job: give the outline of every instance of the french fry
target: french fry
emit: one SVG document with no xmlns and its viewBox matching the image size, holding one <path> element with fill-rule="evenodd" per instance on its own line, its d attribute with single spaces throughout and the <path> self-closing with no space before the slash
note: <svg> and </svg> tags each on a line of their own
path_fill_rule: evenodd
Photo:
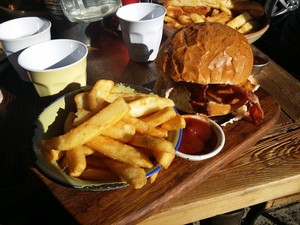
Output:
<svg viewBox="0 0 300 225">
<path fill-rule="evenodd" d="M 259 25 L 259 23 L 258 22 L 254 20 L 251 20 L 247 22 L 241 26 L 238 30 L 239 32 L 243 34 L 247 34 L 251 32 L 256 29 Z"/>
<path fill-rule="evenodd" d="M 159 172 L 158 172 L 154 174 L 149 178 L 149 181 L 151 184 L 154 183 L 157 177 Z"/>
<path fill-rule="evenodd" d="M 170 22 L 166 23 L 166 25 L 167 27 L 175 29 L 178 29 L 184 26 L 179 23 L 175 21 L 176 22 Z"/>
<path fill-rule="evenodd" d="M 105 159 L 105 164 L 120 177 L 120 179 L 128 183 L 134 187 L 135 189 L 139 189 L 144 186 L 147 182 L 146 174 L 145 170 L 139 167 L 124 163 L 111 159 Z"/>
<path fill-rule="evenodd" d="M 114 182 L 119 180 L 118 176 L 113 172 L 110 170 L 102 168 L 88 168 L 84 170 L 78 178 L 86 180 L 97 181 L 103 181 L 110 182 Z"/>
<path fill-rule="evenodd" d="M 72 129 L 68 132 L 62 135 L 44 141 L 44 146 L 51 149 L 64 150 L 69 150 L 75 147 L 87 142 L 91 140 L 100 134 L 103 129 L 113 125 L 117 122 L 122 119 L 122 117 L 128 113 L 130 109 L 127 103 L 122 98 L 118 98 L 112 103 L 96 114 L 87 121 Z"/>
<path fill-rule="evenodd" d="M 69 112 L 65 120 L 64 125 L 64 131 L 65 133 L 72 129 L 73 127 L 73 121 L 75 120 L 76 116 L 77 115 L 73 112 Z"/>
<path fill-rule="evenodd" d="M 195 23 L 205 22 L 205 17 L 200 15 L 196 13 L 192 13 L 188 16 L 190 16 L 191 20 Z"/>
<path fill-rule="evenodd" d="M 142 118 L 142 120 L 148 124 L 149 126 L 156 127 L 160 125 L 174 117 L 175 117 L 176 113 L 173 107 L 167 107 L 165 108 L 147 116 Z"/>
<path fill-rule="evenodd" d="M 110 103 L 112 102 L 117 98 L 122 96 L 127 103 L 138 99 L 144 97 L 148 96 L 150 94 L 140 93 L 136 92 L 135 90 L 130 87 L 126 86 L 122 84 L 115 84 L 109 93 L 105 98 L 104 96 L 105 101 L 109 102 Z"/>
<path fill-rule="evenodd" d="M 85 170 L 86 166 L 86 160 L 85 155 L 83 151 L 83 146 L 78 146 L 68 151 L 66 151 L 66 156 L 68 163 L 68 170 L 70 175 L 76 177 L 80 176 L 83 171 Z"/>
<path fill-rule="evenodd" d="M 167 141 L 166 139 L 160 138 L 156 138 L 151 136 L 140 134 L 136 134 L 129 143 L 134 146 L 142 147 L 144 148 L 153 149 L 154 151 L 165 152 L 171 153 L 175 151 L 171 142 Z"/>
<path fill-rule="evenodd" d="M 246 11 L 244 12 L 231 20 L 230 21 L 226 23 L 226 25 L 232 28 L 237 29 L 239 28 L 244 24 L 250 20 L 251 20 L 254 18 Z"/>
<path fill-rule="evenodd" d="M 175 151 L 170 153 L 168 152 L 166 152 L 154 151 L 153 154 L 156 160 L 164 169 L 168 169 L 175 157 Z"/>
<path fill-rule="evenodd" d="M 186 15 L 186 13 L 181 7 L 171 6 L 167 6 L 166 11 L 167 11 L 166 14 L 168 17 L 173 18 L 177 18 L 182 15 Z"/>
<path fill-rule="evenodd" d="M 78 109 L 76 113 L 75 114 L 76 117 L 75 118 L 73 121 L 72 127 L 76 127 L 83 123 L 92 117 L 94 114 L 93 112 L 83 109 Z"/>
<path fill-rule="evenodd" d="M 94 85 L 91 91 L 89 92 L 88 97 L 89 107 L 91 111 L 99 111 L 102 107 L 106 97 L 107 97 L 114 85 L 114 82 L 110 80 L 98 80 Z"/>
<path fill-rule="evenodd" d="M 109 127 L 101 131 L 101 134 L 105 136 L 110 137 L 117 140 L 121 141 L 125 143 L 131 140 L 134 135 L 136 132 L 136 130 L 134 126 L 130 124 L 128 124 L 121 120 L 122 121 L 117 122 L 113 127 Z"/>
<path fill-rule="evenodd" d="M 211 7 L 207 6 L 174 6 L 170 5 L 166 7 L 167 11 L 167 16 L 171 17 L 172 18 L 177 18 L 182 15 L 187 15 L 192 13 L 205 16 L 211 11 Z"/>
<path fill-rule="evenodd" d="M 150 135 L 154 137 L 159 137 L 163 138 L 167 137 L 168 134 L 166 130 L 158 129 L 154 127 L 149 126 L 147 123 L 138 118 L 132 117 L 128 115 L 122 118 L 123 121 L 134 126 L 137 132 L 144 134 Z"/>
<path fill-rule="evenodd" d="M 172 107 L 174 106 L 174 102 L 171 99 L 159 97 L 157 96 L 149 96 L 147 97 L 141 98 L 130 103 L 129 102 L 130 110 L 130 115 L 134 117 L 138 117 L 147 115 L 162 109 L 166 107 Z"/>
<path fill-rule="evenodd" d="M 124 84 L 120 83 L 116 84 L 115 83 L 111 90 L 110 93 L 118 93 L 129 94 L 133 93 L 137 94 L 137 92 L 133 88 L 129 86 L 125 86 Z M 139 94 L 141 94 L 140 92 Z"/>
<path fill-rule="evenodd" d="M 174 117 L 167 121 L 162 124 L 161 127 L 166 130 L 176 130 L 185 128 L 186 124 L 185 119 L 178 114 L 177 113 Z"/>
<path fill-rule="evenodd" d="M 45 149 L 44 152 L 45 152 L 45 156 L 49 162 L 50 161 L 52 163 L 53 163 L 61 159 L 65 154 L 65 153 L 66 152 L 52 149 Z"/>
<path fill-rule="evenodd" d="M 220 10 L 216 8 L 215 8 L 212 10 L 211 17 L 213 17 L 219 14 L 220 12 Z"/>
<path fill-rule="evenodd" d="M 230 9 L 223 6 L 220 6 L 220 10 L 223 12 L 227 13 L 228 15 L 232 15 L 232 13 Z"/>
<path fill-rule="evenodd" d="M 150 168 L 154 166 L 147 156 L 137 150 L 137 149 L 130 145 L 128 145 L 118 141 L 111 138 L 100 135 L 99 135 L 87 143 L 85 144 L 89 147 L 103 154 L 104 155 L 122 162 L 137 166 L 144 168 Z"/>
<path fill-rule="evenodd" d="M 87 146 L 83 145 L 81 147 L 84 154 L 86 156 L 92 155 L 94 152 L 95 151 Z"/>
<path fill-rule="evenodd" d="M 171 17 L 167 15 L 166 17 L 165 15 L 164 21 L 167 23 L 175 23 L 178 21 L 172 17 Z"/>
<path fill-rule="evenodd" d="M 208 22 L 216 22 L 224 24 L 228 22 L 232 18 L 231 14 L 227 14 L 226 12 L 222 12 L 220 13 L 206 18 L 207 23 Z"/>
<path fill-rule="evenodd" d="M 193 22 L 191 18 L 187 15 L 182 15 L 177 18 L 179 22 L 183 25 L 188 25 L 192 23 Z"/>
<path fill-rule="evenodd" d="M 80 92 L 82 93 L 78 93 L 74 98 L 74 99 L 76 106 L 77 110 L 83 109 L 84 110 L 91 110 L 89 109 L 88 98 L 89 92 Z"/>
<path fill-rule="evenodd" d="M 112 92 L 105 98 L 105 102 L 106 101 L 110 103 L 113 102 L 116 98 L 121 97 L 125 100 L 125 102 L 129 103 L 135 100 L 139 99 L 143 97 L 149 96 L 149 94 L 139 93 L 128 93 L 116 92 Z"/>
</svg>

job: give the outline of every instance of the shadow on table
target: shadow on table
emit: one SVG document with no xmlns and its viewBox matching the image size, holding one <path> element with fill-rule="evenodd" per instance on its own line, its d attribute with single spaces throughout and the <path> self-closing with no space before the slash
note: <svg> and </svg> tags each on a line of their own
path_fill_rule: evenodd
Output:
<svg viewBox="0 0 300 225">
<path fill-rule="evenodd" d="M 28 224 L 32 225 L 39 224 L 50 225 L 54 225 L 66 224 L 75 225 L 79 224 L 72 216 L 58 201 L 42 183 L 38 179 L 32 172 L 24 181 L 23 187 L 22 184 L 18 184 L 18 186 L 12 186 L 8 188 L 0 190 L 1 199 L 0 214 L 0 225 L 23 225 Z M 35 190 L 29 190 L 28 187 L 30 184 L 36 188 L 39 186 L 39 188 Z M 26 190 L 22 190 L 24 187 Z"/>
<path fill-rule="evenodd" d="M 32 147 L 31 140 L 33 133 L 33 124 L 42 109 L 52 101 L 52 99 L 45 99 L 39 98 L 31 83 L 22 81 L 12 66 L 8 65 L 0 74 L 0 88 L 4 96 L 3 102 L 0 105 L 0 196 L 0 225 L 50 224 L 79 224 L 75 220 L 50 192 L 42 181 L 37 176 L 32 169 L 34 162 L 31 157 L 33 152 Z"/>
</svg>

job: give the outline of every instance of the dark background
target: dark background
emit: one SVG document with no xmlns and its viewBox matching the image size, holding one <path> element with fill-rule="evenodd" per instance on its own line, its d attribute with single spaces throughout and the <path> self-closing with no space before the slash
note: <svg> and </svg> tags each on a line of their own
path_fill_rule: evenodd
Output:
<svg viewBox="0 0 300 225">
<path fill-rule="evenodd" d="M 273 60 L 278 64 L 288 71 L 295 77 L 299 80 L 300 76 L 300 7 L 296 11 L 288 13 L 282 16 L 278 16 L 277 18 L 270 18 L 270 27 L 264 35 L 257 41 L 253 44 L 269 56 Z"/>
</svg>

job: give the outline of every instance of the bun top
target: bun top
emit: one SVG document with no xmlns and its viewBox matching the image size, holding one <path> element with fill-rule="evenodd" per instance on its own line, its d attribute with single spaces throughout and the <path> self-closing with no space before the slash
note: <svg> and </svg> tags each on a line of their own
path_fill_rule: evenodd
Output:
<svg viewBox="0 0 300 225">
<path fill-rule="evenodd" d="M 203 84 L 228 84 L 242 86 L 247 80 L 252 71 L 253 57 L 252 49 L 245 37 L 236 30 L 219 23 L 197 23 L 192 25 L 184 27 L 176 31 L 162 46 L 159 52 L 156 62 L 157 66 L 161 69 L 165 76 L 169 76 L 175 82 L 183 81 L 187 82 Z"/>
</svg>

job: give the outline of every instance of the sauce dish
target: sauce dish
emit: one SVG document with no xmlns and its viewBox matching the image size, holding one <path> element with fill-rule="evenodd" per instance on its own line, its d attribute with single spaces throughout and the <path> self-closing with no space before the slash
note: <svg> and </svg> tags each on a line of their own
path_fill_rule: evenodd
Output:
<svg viewBox="0 0 300 225">
<path fill-rule="evenodd" d="M 184 115 L 184 119 L 186 120 L 186 127 L 183 131 L 181 143 L 177 152 L 176 153 L 177 156 L 191 161 L 198 161 L 207 159 L 212 157 L 218 154 L 222 149 L 225 143 L 225 135 L 222 129 L 216 122 L 209 118 L 203 115 L 197 114 L 191 115 Z"/>
</svg>

